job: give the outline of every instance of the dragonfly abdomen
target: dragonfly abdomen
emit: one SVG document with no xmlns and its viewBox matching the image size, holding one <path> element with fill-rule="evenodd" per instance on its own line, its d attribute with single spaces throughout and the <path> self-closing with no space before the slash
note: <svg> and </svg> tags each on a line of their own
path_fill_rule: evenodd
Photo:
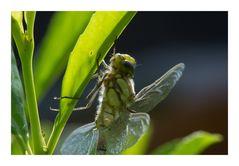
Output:
<svg viewBox="0 0 239 166">
<path fill-rule="evenodd" d="M 113 122 L 119 118 L 120 114 L 120 112 L 125 111 L 127 111 L 127 105 L 132 102 L 135 95 L 133 82 L 132 78 L 118 74 L 114 74 L 110 73 L 105 77 L 102 87 L 102 92 L 100 93 L 99 100 L 100 101 L 97 113 L 96 120 L 96 125 L 99 127 L 107 127 Z"/>
</svg>

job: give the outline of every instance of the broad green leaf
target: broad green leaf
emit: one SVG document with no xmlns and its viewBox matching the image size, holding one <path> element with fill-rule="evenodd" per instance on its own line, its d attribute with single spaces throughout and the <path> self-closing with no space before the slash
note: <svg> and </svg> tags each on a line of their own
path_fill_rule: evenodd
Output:
<svg viewBox="0 0 239 166">
<path fill-rule="evenodd" d="M 164 155 L 169 154 L 174 154 L 171 152 L 173 152 L 176 146 L 180 143 L 180 139 L 175 139 L 173 140 L 168 142 L 160 146 L 153 151 L 153 154 L 166 154 Z"/>
<path fill-rule="evenodd" d="M 113 44 L 113 43 L 121 33 L 126 26 L 135 14 L 135 12 L 96 12 L 92 17 L 85 31 L 79 38 L 70 56 L 67 67 L 64 77 L 62 85 L 62 91 L 61 96 L 80 96 L 91 77 L 97 69 L 97 61 L 101 62 L 104 57 Z M 69 104 L 73 101 L 67 100 L 61 100 L 61 113 L 70 112 L 74 106 L 76 102 Z"/>
<path fill-rule="evenodd" d="M 85 29 L 91 17 L 94 12 L 82 11 L 84 12 L 56 12 L 53 16 L 48 27 L 46 34 L 45 34 L 39 49 L 39 55 L 35 65 L 34 72 L 36 86 L 36 90 L 37 98 L 42 98 L 47 91 L 50 87 L 59 77 L 63 72 L 67 63 L 69 55 L 75 44 L 79 36 Z"/>
<path fill-rule="evenodd" d="M 13 51 L 12 50 L 11 61 L 11 131 L 14 136 L 15 134 L 16 139 L 18 140 L 20 144 L 25 144 L 24 146 L 28 145 L 29 137 L 28 125 L 27 123 L 24 110 L 24 105 L 25 101 L 23 88 L 22 84 L 17 67 L 17 66 Z"/>
<path fill-rule="evenodd" d="M 136 144 L 129 148 L 123 151 L 121 154 L 126 155 L 141 155 L 145 154 L 147 149 L 149 146 L 150 140 L 152 135 L 152 131 L 153 131 L 152 127 L 149 127 L 149 128 L 144 135 L 140 138 Z"/>
<path fill-rule="evenodd" d="M 176 139 L 172 141 L 161 146 L 154 151 L 153 150 L 153 154 L 199 154 L 211 145 L 222 141 L 222 135 L 218 134 L 213 134 L 208 132 L 202 131 L 197 131 L 181 139 Z"/>
</svg>

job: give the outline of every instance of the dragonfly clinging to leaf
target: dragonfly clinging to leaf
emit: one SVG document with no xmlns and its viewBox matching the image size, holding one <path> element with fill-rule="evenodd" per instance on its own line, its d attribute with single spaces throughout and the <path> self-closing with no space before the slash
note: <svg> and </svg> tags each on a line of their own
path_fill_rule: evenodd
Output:
<svg viewBox="0 0 239 166">
<path fill-rule="evenodd" d="M 136 62 L 134 58 L 127 54 L 116 53 L 111 57 L 109 66 L 104 62 L 105 71 L 100 74 L 98 83 L 90 94 L 89 104 L 85 107 L 76 108 L 73 110 L 80 110 L 88 108 L 91 104 L 95 97 L 99 94 L 99 103 L 95 120 L 94 122 L 85 125 L 78 128 L 71 133 L 64 142 L 60 150 L 62 154 L 118 154 L 124 150 L 134 145 L 145 132 L 148 128 L 150 123 L 150 118 L 147 112 L 151 111 L 154 107 L 164 99 L 169 93 L 181 76 L 184 69 L 184 64 L 182 63 L 178 64 L 172 68 L 160 78 L 151 84 L 143 88 L 139 93 L 135 94 L 134 87 L 134 83 L 133 79 Z"/>
</svg>

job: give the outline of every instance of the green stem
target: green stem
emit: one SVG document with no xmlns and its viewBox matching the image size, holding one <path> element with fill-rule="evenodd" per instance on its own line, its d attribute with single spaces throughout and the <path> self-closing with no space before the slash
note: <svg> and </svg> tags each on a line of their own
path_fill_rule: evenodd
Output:
<svg viewBox="0 0 239 166">
<path fill-rule="evenodd" d="M 33 145 L 33 152 L 36 154 L 40 154 L 44 153 L 44 140 L 42 135 L 40 121 L 38 111 L 36 96 L 35 91 L 34 81 L 33 77 L 32 64 L 32 60 L 28 57 L 32 57 L 31 55 L 30 55 L 23 56 L 28 58 L 22 58 L 22 68 L 26 97 L 27 104 L 29 116 Z M 31 43 L 29 43 L 30 47 L 25 47 L 28 49 L 25 49 L 25 54 L 33 54 L 34 43 L 31 40 Z"/>
<path fill-rule="evenodd" d="M 48 141 L 47 148 L 48 148 L 47 151 L 48 154 L 53 154 L 60 137 L 62 132 L 63 131 L 66 124 L 71 114 L 73 109 L 77 102 L 78 101 L 72 101 L 72 103 L 70 104 L 62 104 L 60 108 L 63 110 L 67 110 L 64 114 L 60 112 L 58 114 L 55 120 L 55 121 L 50 137 Z M 83 85 L 84 85 L 91 79 L 90 74 L 87 79 L 84 80 Z"/>
<path fill-rule="evenodd" d="M 25 148 L 28 154 L 31 155 L 33 154 L 31 147 L 29 143 L 30 142 L 28 142 Z"/>
<path fill-rule="evenodd" d="M 27 151 L 27 154 L 32 155 L 33 153 L 28 140 L 26 143 L 20 135 L 15 135 L 15 137 L 17 141 L 22 149 L 22 150 L 25 154 L 25 151 Z"/>
<path fill-rule="evenodd" d="M 58 141 L 62 132 L 64 128 L 64 125 L 63 127 L 61 126 L 54 126 L 50 137 L 49 140 L 47 147 L 48 147 L 48 154 L 53 154 Z"/>
<path fill-rule="evenodd" d="M 49 154 L 53 154 L 59 139 L 62 132 L 64 128 L 67 121 L 71 114 L 71 112 L 68 112 L 68 114 L 64 116 L 64 120 L 61 116 L 61 113 L 59 112 L 55 120 L 55 123 L 52 130 L 50 137 L 48 141 L 47 147 L 48 149 L 47 153 Z"/>
<path fill-rule="evenodd" d="M 44 154 L 45 152 L 45 142 L 42 133 L 38 111 L 36 95 L 35 90 L 34 80 L 32 67 L 32 63 L 34 47 L 34 30 L 35 12 L 26 11 L 24 12 L 12 12 L 12 32 L 19 54 L 21 61 L 23 77 L 25 91 L 27 108 L 30 122 L 31 133 L 31 137 L 33 145 L 33 153 L 36 154 Z M 23 24 L 24 20 L 27 25 L 27 30 L 24 31 Z M 23 16 L 24 13 L 24 18 Z"/>
</svg>

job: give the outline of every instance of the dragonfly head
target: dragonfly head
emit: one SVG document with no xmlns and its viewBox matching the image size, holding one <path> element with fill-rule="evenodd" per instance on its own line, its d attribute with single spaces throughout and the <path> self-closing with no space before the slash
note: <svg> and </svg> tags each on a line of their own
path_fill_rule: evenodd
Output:
<svg viewBox="0 0 239 166">
<path fill-rule="evenodd" d="M 136 60 L 134 58 L 127 54 L 123 54 L 117 53 L 115 55 L 114 54 L 110 60 L 110 65 L 112 68 L 112 69 L 124 74 L 129 75 L 131 77 L 133 77 L 136 64 Z"/>
</svg>

